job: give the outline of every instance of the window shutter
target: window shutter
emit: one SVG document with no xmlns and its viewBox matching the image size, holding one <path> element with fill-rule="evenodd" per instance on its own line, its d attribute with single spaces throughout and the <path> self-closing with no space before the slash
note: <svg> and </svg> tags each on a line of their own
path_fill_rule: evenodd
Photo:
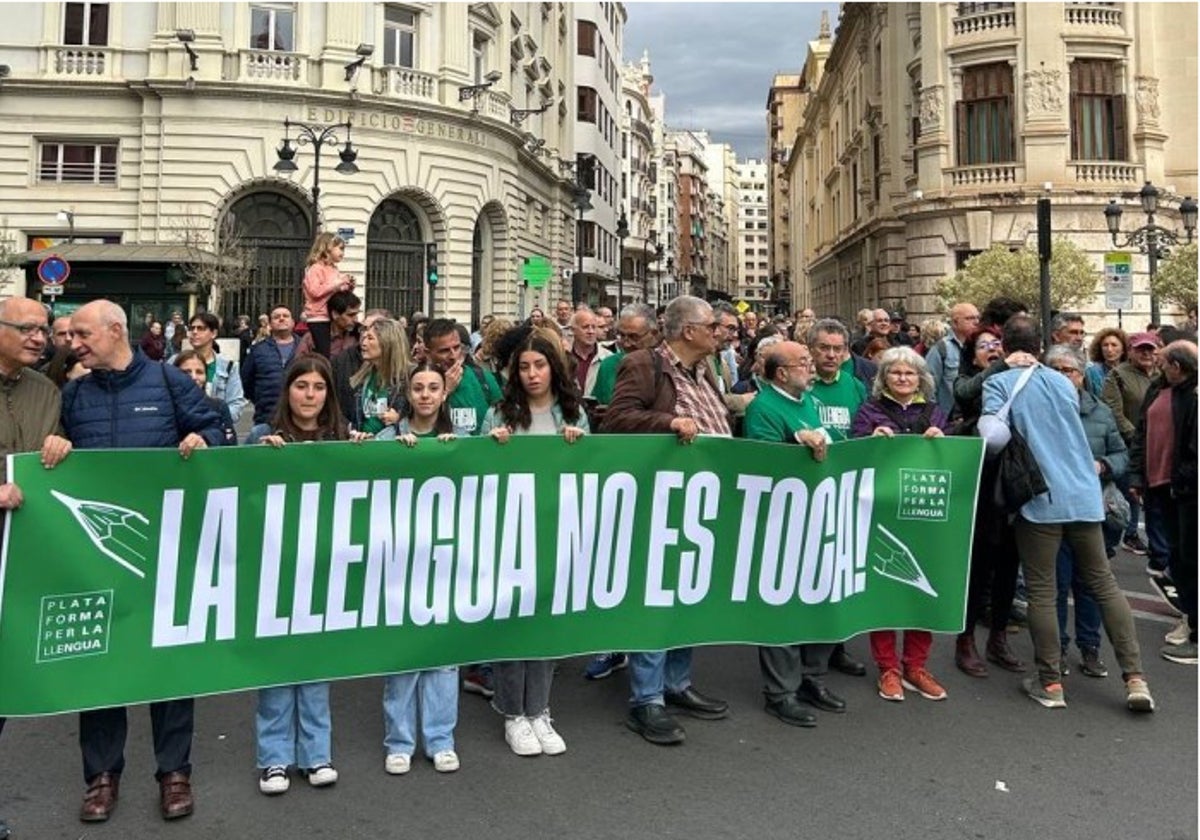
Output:
<svg viewBox="0 0 1200 840">
<path fill-rule="evenodd" d="M 1128 161 L 1126 106 L 1126 96 L 1122 94 L 1112 96 L 1113 110 L 1113 159 L 1119 161 Z"/>
<path fill-rule="evenodd" d="M 969 139 L 967 105 L 965 101 L 957 101 L 955 105 L 955 126 L 958 166 L 969 165 L 971 161 L 969 146 Z"/>
<path fill-rule="evenodd" d="M 1070 146 L 1071 160 L 1081 160 L 1082 127 L 1079 100 L 1079 95 L 1073 91 L 1069 95 Z"/>
<path fill-rule="evenodd" d="M 1000 116 L 1001 124 L 999 128 L 1003 142 L 1001 162 L 1016 162 L 1014 137 L 1015 133 L 1014 118 L 1014 98 L 1011 92 L 1005 97 Z"/>
</svg>

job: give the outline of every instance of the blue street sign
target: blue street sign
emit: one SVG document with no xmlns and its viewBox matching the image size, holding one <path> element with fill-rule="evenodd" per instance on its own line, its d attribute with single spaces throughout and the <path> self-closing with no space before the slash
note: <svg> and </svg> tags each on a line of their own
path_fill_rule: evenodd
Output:
<svg viewBox="0 0 1200 840">
<path fill-rule="evenodd" d="M 57 255 L 52 255 L 43 259 L 38 265 L 37 272 L 39 278 L 45 286 L 62 286 L 70 275 L 70 264 L 63 258 Z"/>
</svg>

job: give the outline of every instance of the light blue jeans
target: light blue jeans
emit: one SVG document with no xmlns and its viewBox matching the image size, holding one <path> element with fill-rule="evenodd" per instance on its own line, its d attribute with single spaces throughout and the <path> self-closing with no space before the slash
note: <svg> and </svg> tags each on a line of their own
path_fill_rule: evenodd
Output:
<svg viewBox="0 0 1200 840">
<path fill-rule="evenodd" d="M 256 717 L 257 763 L 259 768 L 294 765 L 303 770 L 331 762 L 331 719 L 328 681 L 306 684 L 259 689 Z"/>
<path fill-rule="evenodd" d="M 678 693 L 687 689 L 691 684 L 692 647 L 664 651 L 629 653 L 630 694 L 630 706 L 636 708 L 648 705 L 664 705 L 664 691 Z"/>
<path fill-rule="evenodd" d="M 458 667 L 450 667 L 391 675 L 385 677 L 383 701 L 385 732 L 384 744 L 387 754 L 400 754 L 411 755 L 415 752 L 418 710 L 420 714 L 421 733 L 426 755 L 431 758 L 438 752 L 455 749 L 454 734 L 458 713 Z"/>
</svg>

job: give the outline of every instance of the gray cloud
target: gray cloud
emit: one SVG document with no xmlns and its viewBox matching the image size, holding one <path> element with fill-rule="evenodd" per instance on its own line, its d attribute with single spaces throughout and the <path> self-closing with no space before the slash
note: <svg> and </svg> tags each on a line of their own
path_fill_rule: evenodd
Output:
<svg viewBox="0 0 1200 840">
<path fill-rule="evenodd" d="M 656 91 L 666 95 L 668 125 L 673 128 L 707 129 L 717 141 L 733 143 L 739 158 L 763 157 L 766 141 L 766 99 L 774 74 L 800 72 L 809 42 L 817 37 L 821 10 L 828 10 L 832 27 L 836 27 L 837 3 L 703 3 L 695 2 L 661 3 L 626 2 L 628 17 L 624 32 L 624 60 L 638 62 L 644 50 L 649 50 Z"/>
</svg>

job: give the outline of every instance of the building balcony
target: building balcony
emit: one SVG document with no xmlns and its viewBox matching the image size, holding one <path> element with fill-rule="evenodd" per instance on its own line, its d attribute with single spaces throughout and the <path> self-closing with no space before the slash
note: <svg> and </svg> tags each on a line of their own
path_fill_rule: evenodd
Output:
<svg viewBox="0 0 1200 840">
<path fill-rule="evenodd" d="M 475 99 L 471 101 L 477 111 L 485 116 L 508 123 L 510 118 L 510 106 L 511 98 L 509 94 L 489 89 L 478 93 Z"/>
<path fill-rule="evenodd" d="M 385 95 L 401 99 L 425 102 L 437 102 L 438 92 L 437 75 L 402 67 L 386 67 L 381 69 L 384 79 L 384 89 Z"/>
<path fill-rule="evenodd" d="M 269 50 L 246 49 L 241 51 L 240 72 L 240 81 L 276 83 L 302 87 L 307 85 L 308 56 L 304 54 Z"/>
<path fill-rule="evenodd" d="M 1064 10 L 1065 23 L 1069 26 L 1083 26 L 1107 29 L 1112 28 L 1123 29 L 1123 20 L 1122 11 L 1119 5 L 1115 3 L 1066 3 Z"/>
<path fill-rule="evenodd" d="M 956 167 L 949 170 L 951 184 L 955 187 L 980 187 L 1007 186 L 1017 184 L 1023 180 L 1023 169 L 1016 163 L 1001 163 L 995 164 L 964 166 Z"/>
<path fill-rule="evenodd" d="M 1067 165 L 1069 173 L 1073 173 L 1075 183 L 1085 185 L 1097 184 L 1112 185 L 1137 185 L 1143 181 L 1143 167 L 1139 164 L 1124 162 L 1096 161 L 1069 161 Z"/>
<path fill-rule="evenodd" d="M 634 133 L 640 135 L 648 146 L 653 147 L 654 140 L 652 131 L 649 125 L 645 122 L 634 117 L 631 121 L 631 128 Z"/>
<path fill-rule="evenodd" d="M 116 77 L 118 69 L 113 67 L 117 54 L 112 48 L 105 47 L 63 45 L 49 47 L 46 64 L 48 72 L 53 76 L 77 79 L 108 79 Z"/>
<path fill-rule="evenodd" d="M 960 4 L 960 6 L 973 8 L 977 7 L 998 6 L 998 8 L 985 8 L 979 11 L 971 11 L 958 14 L 953 21 L 953 32 L 956 37 L 975 36 L 1016 35 L 1016 17 L 1015 8 L 1011 4 Z"/>
</svg>

